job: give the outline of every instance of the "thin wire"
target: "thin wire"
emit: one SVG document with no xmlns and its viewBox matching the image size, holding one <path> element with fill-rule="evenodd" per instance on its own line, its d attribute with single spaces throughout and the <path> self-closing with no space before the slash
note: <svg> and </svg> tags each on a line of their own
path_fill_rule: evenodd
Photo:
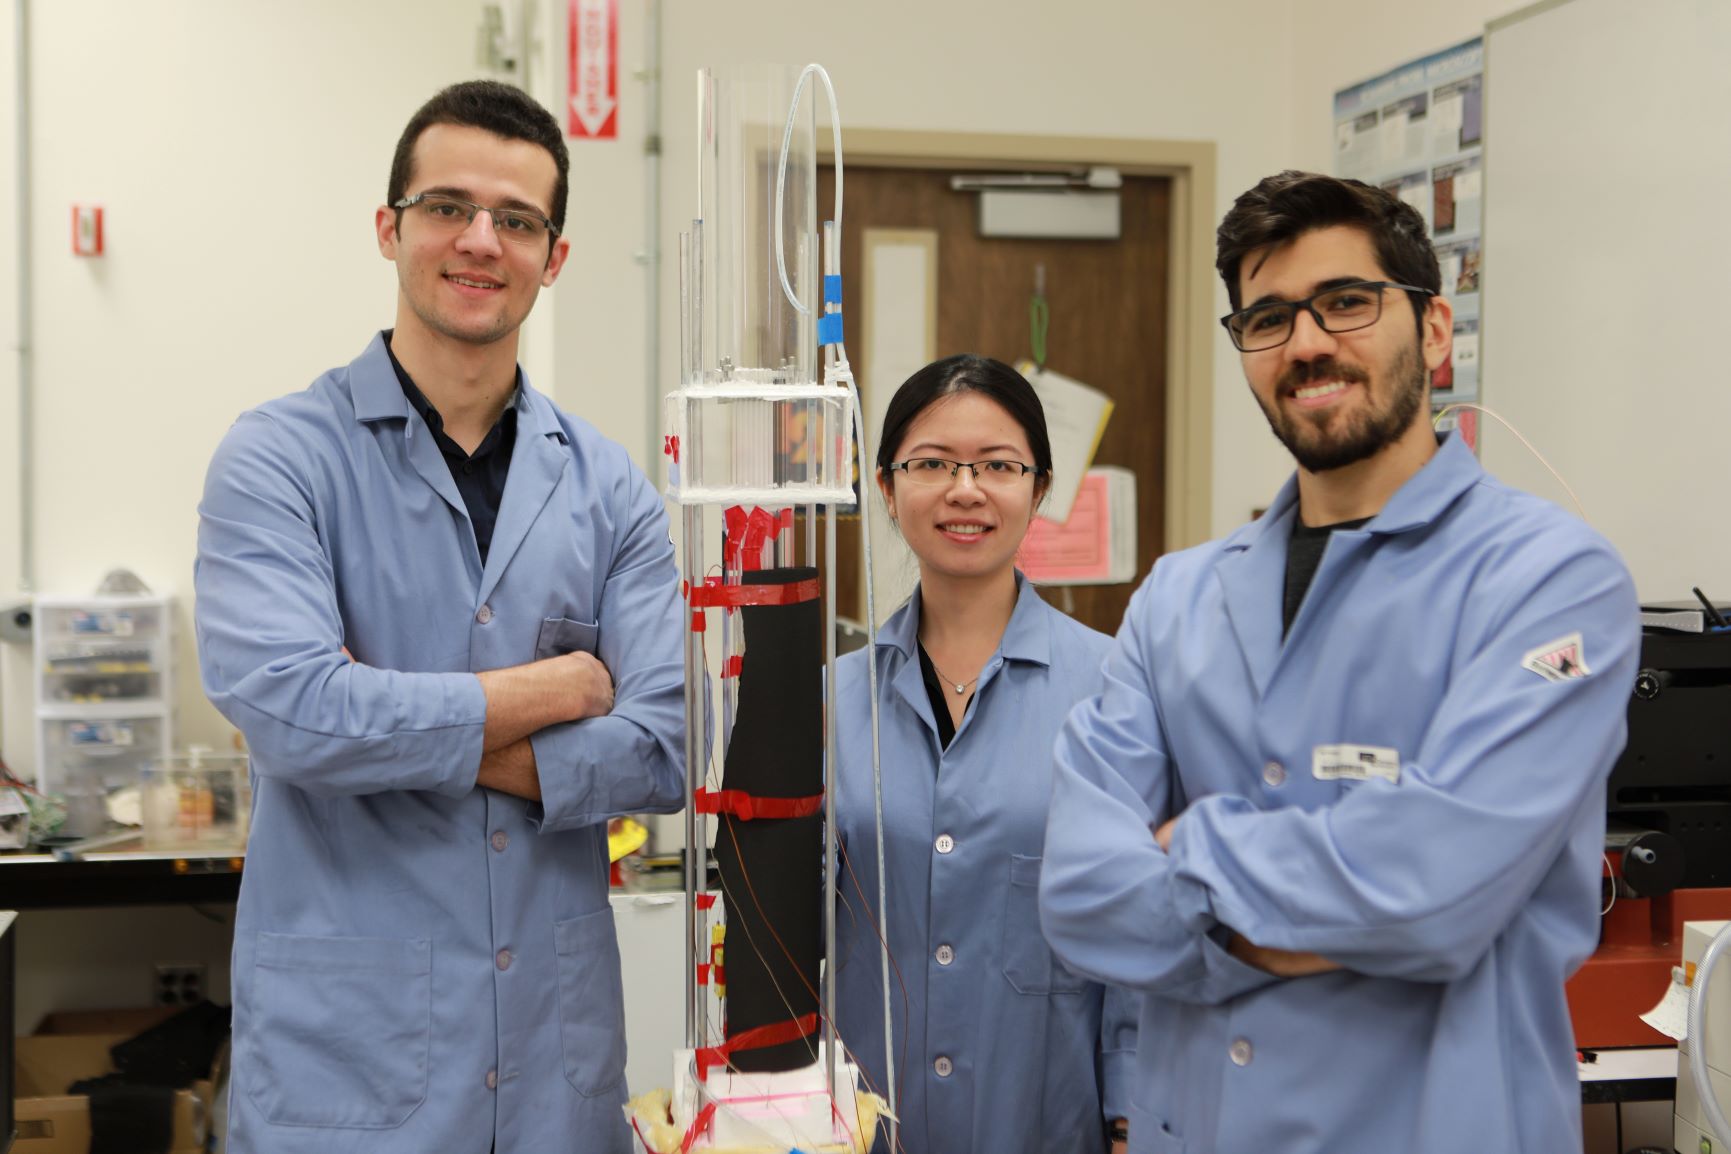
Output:
<svg viewBox="0 0 1731 1154">
<path fill-rule="evenodd" d="M 908 1022 L 911 1015 L 911 997 L 908 992 L 905 978 L 893 956 L 889 954 L 890 966 L 902 991 L 903 1026 L 901 1047 L 904 1073 L 906 1066 L 905 1060 L 908 1032 Z M 880 942 L 885 942 L 885 937 L 871 916 L 870 903 L 857 877 L 845 848 L 841 848 L 843 863 L 865 910 L 865 916 L 872 925 Z M 885 1046 L 887 1058 L 893 1038 L 886 1030 Z M 890 1076 L 886 1071 L 886 1080 Z"/>
<path fill-rule="evenodd" d="M 1433 427 L 1439 424 L 1450 413 L 1463 410 L 1472 410 L 1493 418 L 1517 438 L 1552 475 L 1569 495 L 1583 521 L 1590 521 L 1579 498 L 1561 475 L 1518 429 L 1494 411 L 1477 404 L 1462 402 L 1448 405 L 1436 413 L 1433 419 Z"/>
<path fill-rule="evenodd" d="M 741 879 L 745 881 L 754 905 L 767 928 L 793 969 L 795 975 L 814 998 L 818 997 L 817 991 L 799 970 L 787 946 L 767 916 L 758 899 L 747 869 L 741 855 L 740 860 Z M 847 1061 L 854 1065 L 867 1090 L 878 1095 L 878 1087 L 837 1030 L 835 1036 Z M 747 947 L 764 963 L 765 971 L 769 972 L 768 959 L 760 948 L 746 923 L 742 921 L 738 924 L 745 935 Z M 771 984 L 791 1020 L 799 1016 L 780 985 L 771 973 Z M 711 748 L 705 775 L 706 783 L 719 790 L 720 786 L 714 760 L 713 748 Z M 905 980 L 897 964 L 895 970 L 897 981 L 902 987 L 904 1018 L 904 1048 L 909 1000 Z M 724 875 L 718 875 L 723 897 L 730 908 L 742 908 L 733 894 Z M 863 904 L 865 895 L 853 870 L 845 848 L 837 845 Z M 867 922 L 872 925 L 875 934 L 882 942 L 883 936 L 871 914 L 868 906 L 866 912 Z M 724 1062 L 731 1071 L 743 1074 L 729 1056 L 723 1055 Z M 738 853 L 737 831 L 729 823 L 726 827 Z M 814 1062 L 818 1059 L 814 1046 L 810 1041 L 810 1036 L 803 1036 L 812 1054 Z M 844 1118 L 843 1125 L 851 1135 L 858 1122 L 857 1116 L 850 1126 Z M 841 1113 L 832 1095 L 831 1102 L 832 1113 L 839 1117 Z M 893 1149 L 905 1152 L 905 1148 L 897 1138 Z M 857 917 L 850 904 L 849 911 L 850 917 Z M 705 652 L 705 675 L 708 675 L 707 656 Z M 718 1108 L 727 1109 L 724 1105 L 718 1102 Z M 720 1036 L 725 1037 L 724 1030 Z M 832 1030 L 835 1024 L 831 1022 Z"/>
<path fill-rule="evenodd" d="M 800 970 L 790 951 L 770 920 L 755 892 L 755 888 L 743 863 L 743 858 L 732 822 L 722 821 L 720 826 L 727 831 L 734 845 L 736 860 L 740 863 L 741 878 L 746 884 L 753 906 L 800 982 L 815 999 L 816 992 Z M 742 920 L 739 925 L 745 931 L 748 942 L 764 969 L 791 1021 L 801 1017 L 775 977 L 769 959 L 757 945 L 747 923 Z M 723 875 L 721 879 L 724 895 L 734 909 L 743 912 L 743 906 L 735 901 Z M 820 1059 L 810 1035 L 801 1035 L 814 1063 Z"/>
<path fill-rule="evenodd" d="M 758 899 L 748 870 L 740 859 L 741 878 L 745 883 L 759 914 L 782 952 L 792 966 L 795 975 L 813 997 L 817 997 L 817 991 L 799 970 L 788 947 L 770 922 Z M 856 892 L 865 906 L 865 918 L 880 942 L 884 941 L 883 934 L 871 912 L 866 896 L 852 867 L 851 860 L 844 847 L 838 842 L 838 848 Z M 848 1061 L 854 1063 L 869 1092 L 878 1093 L 877 1088 L 866 1069 L 858 1061 L 851 1049 L 837 1031 L 836 1036 Z M 898 983 L 901 987 L 903 999 L 903 1044 L 905 1057 L 906 1033 L 906 1023 L 910 1008 L 910 996 L 907 990 L 905 978 L 891 955 L 891 963 Z M 760 950 L 745 923 L 741 921 L 740 926 L 745 932 L 748 946 L 768 968 L 768 960 Z M 798 1016 L 782 989 L 772 976 L 771 981 L 791 1019 Z M 724 898 L 732 908 L 740 908 L 727 884 L 725 876 L 719 876 Z M 711 784 L 715 785 L 713 758 L 705 779 Z M 733 839 L 737 851 L 738 847 L 736 831 L 729 824 L 723 824 Z M 850 917 L 858 917 L 850 903 L 848 908 Z M 895 1149 L 906 1150 L 898 1140 Z M 817 1056 L 814 1051 L 813 1057 L 815 1062 Z M 808 1049 L 812 1049 L 808 1040 Z M 733 1066 L 730 1059 L 728 1065 Z"/>
<path fill-rule="evenodd" d="M 1617 880 L 1608 853 L 1603 855 L 1606 872 L 1611 881 L 1610 892 L 1610 899 L 1601 911 L 1602 918 L 1608 915 L 1615 906 L 1617 898 Z"/>
<path fill-rule="evenodd" d="M 798 969 L 787 946 L 768 919 L 758 900 L 747 869 L 741 862 L 741 878 L 745 881 L 757 910 L 783 954 L 791 964 L 795 964 L 794 972 L 809 993 L 815 998 L 818 992 Z M 878 1089 L 870 1075 L 837 1031 L 835 1035 L 847 1061 L 853 1064 L 869 1092 L 877 1094 Z M 747 946 L 765 965 L 765 971 L 769 971 L 768 960 L 762 952 L 746 923 L 742 921 L 738 924 L 744 932 Z M 796 1019 L 799 1015 L 772 974 L 769 979 L 790 1019 Z M 723 896 L 732 908 L 742 908 L 733 895 L 724 876 L 719 878 Z M 905 981 L 897 966 L 896 971 L 897 980 L 902 986 L 904 1002 L 904 1047 L 905 1043 L 905 1020 L 908 1004 L 908 997 Z M 723 1055 L 724 1064 L 734 1073 L 743 1073 L 729 1055 Z M 863 902 L 865 896 L 848 861 L 848 871 Z M 818 1057 L 808 1034 L 801 1037 L 806 1042 L 815 1063 Z M 832 1113 L 840 1118 L 841 1112 L 832 1096 L 831 1104 Z M 857 1117 L 851 1127 L 844 1118 L 843 1124 L 851 1134 L 857 1123 Z M 737 834 L 729 828 L 730 836 L 733 836 L 737 851 Z M 897 1140 L 895 1149 L 905 1151 L 905 1147 Z M 718 1109 L 729 1109 L 722 1103 L 717 1101 Z M 841 853 L 846 861 L 846 854 L 844 848 Z M 869 909 L 866 915 L 870 921 Z"/>
</svg>

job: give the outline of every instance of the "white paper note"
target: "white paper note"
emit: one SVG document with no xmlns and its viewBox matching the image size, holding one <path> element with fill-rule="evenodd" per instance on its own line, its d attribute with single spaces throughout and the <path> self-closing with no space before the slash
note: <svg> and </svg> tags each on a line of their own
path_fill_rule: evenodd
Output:
<svg viewBox="0 0 1731 1154">
<path fill-rule="evenodd" d="M 1048 428 L 1053 460 L 1052 488 L 1040 514 L 1061 524 L 1067 518 L 1114 406 L 1111 398 L 1101 391 L 1048 369 L 1039 372 L 1029 361 L 1017 365 L 1032 385 L 1041 402 Z"/>
<path fill-rule="evenodd" d="M 1686 1040 L 1689 990 L 1685 982 L 1683 967 L 1672 967 L 1672 981 L 1660 1002 L 1650 1011 L 1640 1016 L 1641 1020 L 1658 1032 L 1679 1042 Z"/>
</svg>

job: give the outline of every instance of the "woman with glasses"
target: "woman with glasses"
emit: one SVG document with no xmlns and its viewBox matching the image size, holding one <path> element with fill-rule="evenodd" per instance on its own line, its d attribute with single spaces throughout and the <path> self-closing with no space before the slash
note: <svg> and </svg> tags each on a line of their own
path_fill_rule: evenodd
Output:
<svg viewBox="0 0 1731 1154">
<path fill-rule="evenodd" d="M 1135 1046 L 1134 1002 L 1070 972 L 1054 958 L 1040 931 L 1036 901 L 1056 735 L 1072 705 L 1098 691 L 1109 639 L 1049 607 L 1014 566 L 1017 551 L 1052 480 L 1050 444 L 1040 401 L 1025 378 L 999 361 L 962 354 L 926 366 L 905 382 L 888 405 L 877 461 L 877 483 L 893 522 L 918 561 L 920 585 L 877 634 L 878 696 L 894 1066 L 900 1149 L 910 1154 L 992 1151 L 996 1154 L 1095 1154 L 1107 1150 L 1128 1106 L 1123 1100 Z M 844 853 L 836 960 L 839 1033 L 879 1092 L 887 1097 L 871 762 L 870 691 L 864 651 L 843 658 L 838 682 L 838 826 Z"/>
</svg>

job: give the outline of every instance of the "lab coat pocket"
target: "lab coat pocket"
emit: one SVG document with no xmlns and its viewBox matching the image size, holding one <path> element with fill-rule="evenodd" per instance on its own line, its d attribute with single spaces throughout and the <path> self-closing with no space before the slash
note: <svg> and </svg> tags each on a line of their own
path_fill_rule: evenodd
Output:
<svg viewBox="0 0 1731 1154">
<path fill-rule="evenodd" d="M 568 618 L 545 618 L 540 629 L 536 646 L 535 659 L 540 660 L 579 651 L 595 654 L 598 650 L 599 626 Z"/>
<path fill-rule="evenodd" d="M 1055 958 L 1041 931 L 1037 902 L 1041 857 L 1011 854 L 1009 858 L 1009 881 L 1005 913 L 1002 923 L 1002 943 L 1003 971 L 1006 978 L 1018 992 L 1031 995 L 1078 993 L 1084 989 L 1085 982 L 1071 973 Z"/>
<path fill-rule="evenodd" d="M 555 923 L 560 1026 L 566 1079 L 583 1095 L 593 1097 L 615 1088 L 623 1077 L 626 1055 L 622 984 L 614 914 L 609 906 L 593 913 Z"/>
<path fill-rule="evenodd" d="M 247 1091 L 268 1122 L 279 1125 L 388 1129 L 401 1125 L 425 1099 L 428 1084 L 431 1008 L 431 942 L 422 940 L 323 937 L 260 933 L 257 940 L 251 997 L 258 1041 Z"/>
</svg>

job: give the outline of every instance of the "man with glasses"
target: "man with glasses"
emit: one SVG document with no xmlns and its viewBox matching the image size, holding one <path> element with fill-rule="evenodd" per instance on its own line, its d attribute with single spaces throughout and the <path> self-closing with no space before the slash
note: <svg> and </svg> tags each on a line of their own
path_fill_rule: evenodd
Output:
<svg viewBox="0 0 1731 1154">
<path fill-rule="evenodd" d="M 400 138 L 375 233 L 399 280 L 395 326 L 305 391 L 243 413 L 215 453 L 200 510 L 196 621 L 205 691 L 249 741 L 256 791 L 248 860 L 236 921 L 231 1148 L 264 1154 L 465 1154 L 627 1150 L 620 962 L 608 894 L 607 820 L 620 813 L 676 810 L 682 798 L 683 684 L 677 580 L 662 501 L 622 449 L 533 390 L 517 364 L 518 333 L 541 288 L 552 286 L 564 266 L 568 155 L 557 122 L 517 88 L 476 81 L 442 90 L 414 115 Z"/>
<path fill-rule="evenodd" d="M 1580 1151 L 1580 1107 L 1564 981 L 1597 943 L 1606 774 L 1621 748 L 1638 643 L 1637 600 L 1614 549 L 1574 516 L 1490 478 L 1459 437 L 1437 438 L 1428 420 L 1428 377 L 1451 353 L 1451 315 L 1421 216 L 1391 194 L 1354 182 L 1288 171 L 1243 194 L 1220 226 L 1218 262 L 1234 311 L 1224 319 L 1255 398 L 1298 469 L 1263 517 L 1222 540 L 1162 558 L 1130 604 L 1098 697 L 1077 707 L 1061 736 L 1041 887 L 1043 926 L 1056 951 L 1078 972 L 1145 991 L 1130 1148 L 1162 1152 L 1345 1154 Z"/>
</svg>

